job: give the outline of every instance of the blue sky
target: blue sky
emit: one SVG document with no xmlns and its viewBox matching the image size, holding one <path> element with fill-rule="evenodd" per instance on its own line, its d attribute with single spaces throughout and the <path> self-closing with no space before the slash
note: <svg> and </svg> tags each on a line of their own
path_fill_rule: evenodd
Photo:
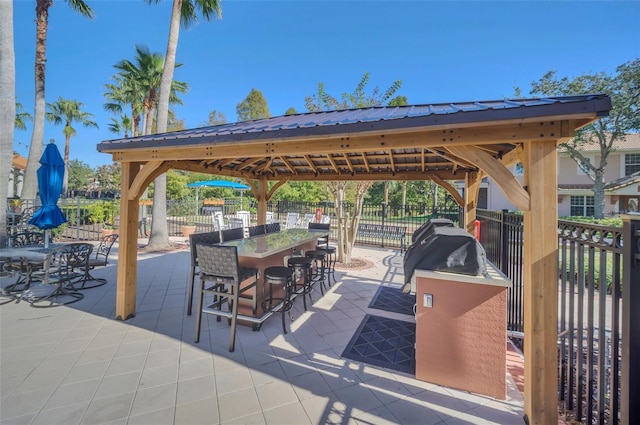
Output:
<svg viewBox="0 0 640 425">
<path fill-rule="evenodd" d="M 187 128 L 202 126 L 213 109 L 223 112 L 230 122 L 236 121 L 236 107 L 254 87 L 263 93 L 273 116 L 282 115 L 289 106 L 304 113 L 304 97 L 316 93 L 319 81 L 334 96 L 353 91 L 363 74 L 370 71 L 369 93 L 376 85 L 382 92 L 396 80 L 402 80 L 401 94 L 414 104 L 511 98 L 517 85 L 528 95 L 531 83 L 551 69 L 568 78 L 591 72 L 614 72 L 617 66 L 640 56 L 640 1 L 593 2 L 445 1 L 247 1 L 223 0 L 223 18 L 218 21 L 203 21 L 188 30 L 181 29 L 177 60 L 184 65 L 176 70 L 174 78 L 188 83 L 191 89 L 183 97 L 184 105 L 175 108 L 178 118 L 185 119 Z M 72 139 L 70 157 L 94 166 L 111 162 L 111 156 L 96 152 L 98 142 L 119 137 L 108 131 L 109 114 L 103 110 L 105 85 L 117 71 L 112 67 L 117 61 L 134 58 L 136 44 L 145 44 L 154 52 L 165 53 L 172 1 L 168 0 L 152 6 L 141 0 L 86 0 L 97 14 L 93 21 L 73 13 L 64 1 L 58 0 L 50 10 L 47 51 L 46 102 L 53 102 L 59 97 L 84 102 L 84 110 L 93 114 L 100 129 L 77 128 L 77 135 Z M 14 1 L 14 29 L 16 60 L 16 95 L 27 112 L 34 113 L 35 0 Z M 27 157 L 31 134 L 30 126 L 26 131 L 15 130 L 15 150 Z M 46 122 L 44 142 L 54 138 L 61 147 L 64 143 L 62 128 Z"/>
</svg>

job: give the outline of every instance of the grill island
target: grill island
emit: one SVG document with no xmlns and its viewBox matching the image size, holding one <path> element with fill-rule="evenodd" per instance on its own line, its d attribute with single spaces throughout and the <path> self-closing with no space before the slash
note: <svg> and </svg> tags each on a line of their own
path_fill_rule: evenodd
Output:
<svg viewBox="0 0 640 425">
<path fill-rule="evenodd" d="M 474 237 L 462 229 L 442 226 L 432 226 L 423 239 L 415 242 L 406 253 L 404 267 L 406 285 L 402 290 L 416 294 L 416 375 L 417 379 L 502 399 L 506 399 L 506 340 L 507 290 L 512 284 L 502 273 L 486 260 L 484 249 Z"/>
</svg>

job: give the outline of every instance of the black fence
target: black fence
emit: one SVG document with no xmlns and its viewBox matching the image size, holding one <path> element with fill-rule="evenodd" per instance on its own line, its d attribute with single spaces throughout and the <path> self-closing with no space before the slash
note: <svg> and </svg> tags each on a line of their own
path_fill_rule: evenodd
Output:
<svg viewBox="0 0 640 425">
<path fill-rule="evenodd" d="M 558 326 L 559 383 L 558 396 L 564 410 L 571 419 L 589 424 L 615 424 L 627 422 L 621 419 L 625 411 L 621 409 L 621 400 L 628 400 L 632 394 L 621 386 L 623 354 L 622 345 L 623 307 L 632 305 L 632 296 L 622 297 L 622 288 L 633 283 L 630 277 L 623 283 L 623 267 L 639 268 L 637 254 L 623 256 L 623 241 L 627 240 L 640 246 L 637 235 L 629 230 L 625 233 L 622 228 L 595 225 L 559 220 L 558 225 L 559 259 L 558 290 L 559 299 Z M 513 286 L 508 293 L 508 329 L 517 335 L 523 331 L 523 215 L 506 212 L 479 210 L 476 217 L 480 222 L 480 238 L 489 259 L 512 280 Z M 637 381 L 638 353 L 627 352 L 628 361 Z M 640 335 L 628 333 L 627 345 L 637 346 Z"/>
</svg>

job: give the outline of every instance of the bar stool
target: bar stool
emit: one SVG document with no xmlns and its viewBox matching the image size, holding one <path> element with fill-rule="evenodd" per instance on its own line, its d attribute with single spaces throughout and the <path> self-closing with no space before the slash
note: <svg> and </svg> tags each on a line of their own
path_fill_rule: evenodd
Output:
<svg viewBox="0 0 640 425">
<path fill-rule="evenodd" d="M 326 251 L 318 249 L 312 250 L 306 252 L 305 256 L 312 258 L 314 263 L 312 280 L 314 283 L 319 282 L 320 284 L 321 294 L 324 295 L 324 286 L 325 272 L 327 253 Z"/>
<path fill-rule="evenodd" d="M 315 249 L 324 251 L 327 253 L 327 257 L 326 261 L 327 265 L 327 282 L 330 288 L 331 284 L 331 278 L 332 276 L 335 284 L 337 281 L 335 277 L 335 266 L 337 259 L 337 251 L 336 247 L 327 245 L 323 247 L 319 246 Z"/>
<path fill-rule="evenodd" d="M 276 312 L 279 306 L 282 314 L 282 321 L 283 333 L 287 334 L 285 323 L 285 313 L 291 310 L 292 305 L 291 300 L 291 293 L 294 282 L 294 278 L 293 269 L 282 266 L 269 267 L 264 270 L 263 293 L 262 307 L 265 312 Z M 281 287 L 281 296 L 274 296 L 274 286 Z"/>
<path fill-rule="evenodd" d="M 288 267 L 293 269 L 294 275 L 294 292 L 302 294 L 303 298 L 303 303 L 305 311 L 307 310 L 306 295 L 308 294 L 311 302 L 313 303 L 311 296 L 312 283 L 311 280 L 312 267 L 313 259 L 309 257 L 303 257 L 293 256 L 288 259 L 287 263 Z"/>
</svg>

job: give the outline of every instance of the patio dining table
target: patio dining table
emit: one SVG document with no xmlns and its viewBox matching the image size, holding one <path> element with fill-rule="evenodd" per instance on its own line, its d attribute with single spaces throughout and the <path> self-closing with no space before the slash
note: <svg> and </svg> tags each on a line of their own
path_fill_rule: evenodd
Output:
<svg viewBox="0 0 640 425">
<path fill-rule="evenodd" d="M 292 255 L 298 255 L 302 252 L 308 250 L 315 250 L 318 238 L 328 235 L 328 231 L 301 229 L 297 228 L 295 229 L 287 229 L 277 232 L 255 236 L 247 238 L 225 242 L 222 244 L 230 246 L 236 246 L 238 250 L 238 262 L 240 266 L 256 268 L 260 271 L 260 275 L 264 277 L 264 270 L 269 267 L 276 266 L 286 266 L 286 258 Z M 257 317 L 265 315 L 260 305 L 263 298 L 263 284 L 257 285 L 257 300 L 258 308 Z"/>
</svg>

